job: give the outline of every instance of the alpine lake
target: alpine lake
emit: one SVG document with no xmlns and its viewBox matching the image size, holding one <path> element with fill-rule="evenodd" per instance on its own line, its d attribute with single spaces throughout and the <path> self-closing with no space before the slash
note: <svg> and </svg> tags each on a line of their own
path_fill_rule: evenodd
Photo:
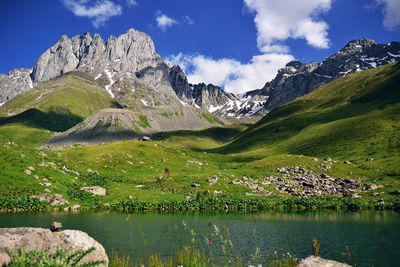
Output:
<svg viewBox="0 0 400 267">
<path fill-rule="evenodd" d="M 63 222 L 63 229 L 74 229 L 86 232 L 104 246 L 109 257 L 113 250 L 122 255 L 128 255 L 134 261 L 142 259 L 154 253 L 167 256 L 175 255 L 182 246 L 195 246 L 205 253 L 222 256 L 239 257 L 255 260 L 266 255 L 281 255 L 289 253 L 301 259 L 313 254 L 312 239 L 317 238 L 320 242 L 320 255 L 325 258 L 343 262 L 356 266 L 400 266 L 400 214 L 395 212 L 338 212 L 302 213 L 228 212 L 142 213 L 125 213 L 114 211 L 92 211 L 0 214 L 0 227 L 39 227 L 48 228 L 53 221 Z"/>
</svg>

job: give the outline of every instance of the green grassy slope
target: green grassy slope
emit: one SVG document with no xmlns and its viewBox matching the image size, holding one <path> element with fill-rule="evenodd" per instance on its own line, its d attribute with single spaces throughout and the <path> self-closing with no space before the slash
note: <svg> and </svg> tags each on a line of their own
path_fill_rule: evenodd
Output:
<svg viewBox="0 0 400 267">
<path fill-rule="evenodd" d="M 119 104 L 96 82 L 90 77 L 82 73 L 76 72 L 72 72 L 58 78 L 43 83 L 34 89 L 18 96 L 7 102 L 0 108 L 0 125 L 7 124 L 13 122 L 21 122 L 29 126 L 34 127 L 42 128 L 53 131 L 64 131 L 76 124 L 100 109 L 111 107 L 119 107 Z"/>
<path fill-rule="evenodd" d="M 151 142 L 132 141 L 107 143 L 95 146 L 74 145 L 66 148 L 46 149 L 40 145 L 53 134 L 48 127 L 33 126 L 20 120 L 4 119 L 9 121 L 0 125 L 0 205 L 2 198 L 11 201 L 16 197 L 47 192 L 61 194 L 71 203 L 89 207 L 106 203 L 125 203 L 152 208 L 154 203 L 169 202 L 168 207 L 177 208 L 187 205 L 199 205 L 198 199 L 208 201 L 205 196 L 213 198 L 209 206 L 218 205 L 223 208 L 234 199 L 236 204 L 246 206 L 247 201 L 259 200 L 291 204 L 294 198 L 277 190 L 274 183 L 262 186 L 277 197 L 248 196 L 256 192 L 248 187 L 231 183 L 234 179 L 241 179 L 245 176 L 260 182 L 267 176 L 280 176 L 276 168 L 299 166 L 318 174 L 324 174 L 334 177 L 357 179 L 383 186 L 373 190 L 358 192 L 363 198 L 355 200 L 370 206 L 382 199 L 387 203 L 396 203 L 400 209 L 400 197 L 393 194 L 400 186 L 400 153 L 399 140 L 400 122 L 399 65 L 392 64 L 383 67 L 345 77 L 270 113 L 258 123 L 245 130 L 245 126 L 231 125 L 196 131 L 188 130 L 156 134 Z M 106 197 L 91 197 L 79 190 L 80 186 L 104 186 L 107 190 Z M 304 203 L 312 208 L 319 203 L 330 203 L 331 196 L 321 202 L 317 199 L 305 199 Z M 72 114 L 89 114 L 90 110 L 78 111 L 84 107 L 71 104 L 73 108 L 69 109 Z M 322 172 L 320 164 L 327 164 L 323 157 L 332 157 L 331 167 Z M 50 103 L 36 108 L 41 112 L 48 112 Z M 215 175 L 220 179 L 214 185 L 206 180 Z M 340 197 L 332 201 L 347 201 L 353 206 L 353 200 Z M 37 111 L 28 111 L 39 117 L 43 115 Z M 81 175 L 65 170 L 63 166 L 80 173 Z M 371 162 L 365 162 L 366 157 L 376 159 Z M 345 164 L 343 160 L 350 160 L 353 164 Z M 73 80 L 82 78 L 69 76 Z M 42 184 L 49 181 L 49 187 Z M 29 116 L 25 113 L 19 116 Z"/>
<path fill-rule="evenodd" d="M 267 155 L 283 153 L 292 154 L 301 154 L 311 156 L 328 156 L 345 159 L 364 159 L 368 157 L 386 158 L 400 156 L 400 63 L 394 63 L 388 65 L 344 77 L 326 85 L 303 97 L 287 104 L 273 111 L 247 130 L 226 146 L 218 151 L 225 153 L 231 153 L 246 152 L 252 154 Z"/>
</svg>

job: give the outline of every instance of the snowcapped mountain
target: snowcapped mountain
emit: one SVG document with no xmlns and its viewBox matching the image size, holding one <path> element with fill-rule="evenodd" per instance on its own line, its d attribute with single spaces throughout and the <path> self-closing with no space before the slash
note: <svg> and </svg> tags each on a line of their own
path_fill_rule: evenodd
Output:
<svg viewBox="0 0 400 267">
<path fill-rule="evenodd" d="M 365 39 L 355 40 L 350 42 L 337 53 L 327 58 L 321 63 L 314 62 L 308 63 L 304 63 L 297 61 L 290 62 L 283 68 L 279 70 L 277 76 L 272 80 L 266 83 L 264 88 L 248 92 L 241 98 L 247 101 L 263 99 L 265 102 L 262 107 L 255 113 L 250 113 L 245 109 L 237 111 L 236 116 L 242 115 L 246 116 L 255 114 L 262 115 L 280 106 L 304 95 L 309 93 L 315 89 L 340 77 L 356 72 L 373 68 L 400 60 L 400 42 L 393 42 L 386 44 L 378 44 L 371 40 L 364 38 Z"/>
<path fill-rule="evenodd" d="M 123 106 L 132 109 L 145 106 L 153 107 L 190 106 L 201 108 L 221 117 L 241 117 L 262 115 L 282 105 L 306 94 L 321 86 L 347 74 L 380 66 L 400 59 L 400 42 L 395 42 L 384 44 L 378 44 L 371 40 L 365 39 L 351 41 L 337 53 L 327 58 L 321 63 L 314 62 L 304 63 L 297 61 L 290 62 L 283 68 L 279 70 L 277 76 L 262 88 L 237 96 L 223 91 L 220 87 L 210 84 L 190 84 L 186 76 L 179 66 L 170 66 L 156 53 L 154 44 L 150 37 L 142 32 L 131 29 L 118 37 L 110 36 L 106 42 L 97 34 L 86 33 L 68 38 L 65 34 L 51 47 L 40 56 L 33 68 L 29 69 L 20 68 L 10 71 L 8 75 L 0 74 L 0 105 L 19 94 L 33 89 L 35 85 L 60 76 L 68 72 L 77 71 L 83 72 L 89 75 L 102 86 L 114 98 Z"/>
</svg>

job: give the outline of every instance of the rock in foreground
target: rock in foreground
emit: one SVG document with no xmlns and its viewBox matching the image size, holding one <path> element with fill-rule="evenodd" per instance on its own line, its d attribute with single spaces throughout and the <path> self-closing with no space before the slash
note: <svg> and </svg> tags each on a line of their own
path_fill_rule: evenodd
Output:
<svg viewBox="0 0 400 267">
<path fill-rule="evenodd" d="M 338 262 L 331 260 L 329 260 L 314 256 L 310 256 L 300 262 L 298 266 L 299 267 L 351 267 L 350 265 L 343 263 Z"/>
<path fill-rule="evenodd" d="M 10 257 L 8 256 L 7 249 L 11 250 L 12 252 L 16 253 L 19 248 L 23 248 L 25 252 L 37 250 L 45 251 L 50 254 L 53 254 L 60 248 L 70 253 L 81 251 L 85 251 L 95 246 L 95 250 L 90 253 L 83 258 L 79 263 L 85 263 L 93 261 L 100 261 L 104 260 L 107 266 L 109 261 L 107 255 L 103 246 L 84 232 L 76 230 L 66 230 L 58 232 L 52 232 L 48 229 L 38 228 L 20 227 L 22 228 L 0 228 L 0 266 L 10 261 Z"/>
</svg>

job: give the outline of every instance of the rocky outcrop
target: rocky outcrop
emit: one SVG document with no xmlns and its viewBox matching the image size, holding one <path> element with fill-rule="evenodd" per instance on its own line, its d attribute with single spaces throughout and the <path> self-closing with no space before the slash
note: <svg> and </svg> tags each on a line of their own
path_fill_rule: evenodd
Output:
<svg viewBox="0 0 400 267">
<path fill-rule="evenodd" d="M 234 103 L 238 102 L 238 98 L 231 94 L 223 91 L 220 87 L 210 84 L 207 85 L 203 83 L 197 84 L 189 84 L 186 76 L 182 70 L 179 66 L 173 66 L 169 72 L 171 84 L 175 92 L 182 102 L 191 105 L 205 109 L 212 113 L 219 115 L 227 115 L 232 112 L 236 111 Z M 229 110 L 229 105 L 231 107 Z"/>
<path fill-rule="evenodd" d="M 21 69 L 15 69 L 9 72 L 8 75 L 0 74 L 0 105 L 5 102 L 11 99 L 17 95 L 25 92 L 32 89 L 34 86 L 30 76 L 32 72 L 32 69 L 19 68 Z"/>
<path fill-rule="evenodd" d="M 94 246 L 95 250 L 86 255 L 79 263 L 86 263 L 92 261 L 104 261 L 107 263 L 103 266 L 108 266 L 108 257 L 102 245 L 82 231 L 72 230 L 57 231 L 53 232 L 49 229 L 21 227 L 22 228 L 0 228 L 0 266 L 10 261 L 7 250 L 11 250 L 15 254 L 19 248 L 23 248 L 24 252 L 29 252 L 37 250 L 42 250 L 49 254 L 53 254 L 60 248 L 71 254 L 75 252 L 83 252 Z"/>
<path fill-rule="evenodd" d="M 350 42 L 342 49 L 337 53 L 327 58 L 321 63 L 314 62 L 308 63 L 304 63 L 297 61 L 290 62 L 283 68 L 279 70 L 277 76 L 272 80 L 266 83 L 262 89 L 251 91 L 245 94 L 243 98 L 249 100 L 258 99 L 263 96 L 266 101 L 264 105 L 256 114 L 265 114 L 274 109 L 284 104 L 311 92 L 315 89 L 336 79 L 352 73 L 377 67 L 383 65 L 400 60 L 400 42 L 393 42 L 386 44 L 378 44 L 371 40 L 364 38 L 365 39 L 355 40 Z M 247 110 L 243 109 L 237 114 L 247 114 Z"/>
<path fill-rule="evenodd" d="M 83 187 L 79 189 L 90 193 L 95 196 L 105 196 L 106 194 L 106 189 L 102 187 L 98 186 L 92 186 L 88 187 Z"/>
<path fill-rule="evenodd" d="M 305 259 L 302 260 L 298 265 L 298 267 L 351 267 L 351 265 L 331 260 L 324 259 L 320 257 L 312 256 L 310 256 Z"/>
<path fill-rule="evenodd" d="M 44 193 L 36 196 L 32 196 L 32 197 L 37 198 L 42 201 L 46 201 L 48 202 L 50 206 L 58 206 L 63 205 L 67 205 L 70 203 L 65 199 L 64 199 L 62 195 L 56 194 L 52 194 Z"/>
</svg>

